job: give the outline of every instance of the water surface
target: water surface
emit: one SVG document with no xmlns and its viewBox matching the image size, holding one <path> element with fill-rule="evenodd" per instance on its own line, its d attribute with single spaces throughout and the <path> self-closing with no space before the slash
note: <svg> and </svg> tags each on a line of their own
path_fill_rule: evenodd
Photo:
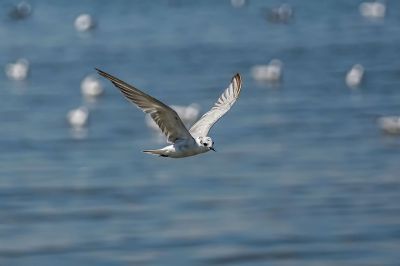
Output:
<svg viewBox="0 0 400 266">
<path fill-rule="evenodd" d="M 294 20 L 285 25 L 268 23 L 262 16 L 263 8 L 278 6 L 280 1 L 251 1 L 245 8 L 235 9 L 226 1 L 159 1 L 32 1 L 33 16 L 23 21 L 9 21 L 6 10 L 15 2 L 4 1 L 0 26 L 0 66 L 24 56 L 31 61 L 31 74 L 26 82 L 10 82 L 3 73 L 0 78 L 0 265 L 372 265 L 398 265 L 400 258 L 400 187 L 400 138 L 383 134 L 374 120 L 381 115 L 400 115 L 400 3 L 387 0 L 387 17 L 381 21 L 368 21 L 357 12 L 360 1 L 288 1 L 295 10 Z M 208 110 L 236 72 L 241 73 L 244 81 L 241 97 L 229 114 L 210 131 L 218 151 L 180 160 L 160 158 L 142 154 L 141 150 L 161 146 L 154 134 L 144 126 L 144 114 L 129 104 L 111 84 L 105 82 L 105 96 L 90 105 L 91 115 L 87 138 L 74 139 L 65 118 L 67 111 L 84 103 L 80 93 L 80 82 L 95 66 L 134 84 L 168 104 L 188 104 L 198 101 L 204 112 Z M 283 83 L 276 88 L 252 80 L 249 69 L 256 64 L 265 64 L 274 57 L 284 61 Z M 357 89 L 349 91 L 344 82 L 345 73 L 355 63 L 362 63 L 366 70 L 364 83 Z M 73 27 L 73 19 L 82 12 L 89 12 L 98 20 L 98 27 L 92 33 L 78 34 Z"/>
</svg>

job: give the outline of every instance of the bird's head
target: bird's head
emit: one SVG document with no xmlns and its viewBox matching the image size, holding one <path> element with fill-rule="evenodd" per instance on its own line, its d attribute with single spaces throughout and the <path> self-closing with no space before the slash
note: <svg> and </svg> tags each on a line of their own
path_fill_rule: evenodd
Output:
<svg viewBox="0 0 400 266">
<path fill-rule="evenodd" d="M 211 137 L 206 136 L 208 137 L 199 137 L 198 140 L 199 145 L 207 148 L 210 150 L 213 150 L 214 152 L 217 151 L 213 148 L 214 142 L 211 138 Z"/>
</svg>

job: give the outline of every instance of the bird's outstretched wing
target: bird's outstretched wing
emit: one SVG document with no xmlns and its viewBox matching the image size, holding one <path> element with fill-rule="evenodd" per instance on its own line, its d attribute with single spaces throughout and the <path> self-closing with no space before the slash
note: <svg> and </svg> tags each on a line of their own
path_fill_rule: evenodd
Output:
<svg viewBox="0 0 400 266">
<path fill-rule="evenodd" d="M 228 112 L 231 107 L 236 101 L 239 96 L 241 89 L 241 78 L 239 74 L 237 74 L 233 77 L 229 86 L 219 98 L 212 108 L 206 113 L 193 125 L 189 131 L 193 137 L 206 136 L 211 128 L 224 114 Z"/>
<path fill-rule="evenodd" d="M 135 104 L 146 113 L 148 113 L 166 136 L 168 141 L 172 143 L 179 139 L 192 139 L 191 135 L 184 125 L 177 113 L 172 109 L 160 101 L 119 79 L 103 71 L 96 68 L 96 69 L 100 75 L 110 80 L 124 95 L 127 98 Z"/>
</svg>

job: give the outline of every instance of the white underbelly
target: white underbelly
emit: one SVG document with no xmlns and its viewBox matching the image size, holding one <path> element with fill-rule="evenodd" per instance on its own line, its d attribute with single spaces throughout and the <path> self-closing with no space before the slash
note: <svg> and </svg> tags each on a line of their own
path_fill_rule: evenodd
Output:
<svg viewBox="0 0 400 266">
<path fill-rule="evenodd" d="M 202 153 L 204 153 L 208 151 L 208 149 L 203 149 L 199 148 L 197 149 L 179 150 L 171 151 L 168 155 L 169 157 L 174 158 L 180 158 L 187 157 L 195 155 Z"/>
</svg>

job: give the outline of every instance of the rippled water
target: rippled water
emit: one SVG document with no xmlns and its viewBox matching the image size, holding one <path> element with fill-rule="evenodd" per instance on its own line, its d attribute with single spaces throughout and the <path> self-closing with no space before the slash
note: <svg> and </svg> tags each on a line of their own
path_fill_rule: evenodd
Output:
<svg viewBox="0 0 400 266">
<path fill-rule="evenodd" d="M 33 16 L 23 21 L 12 21 L 6 17 L 12 1 L 2 3 L 0 30 L 0 63 L 2 67 L 22 56 L 31 61 L 31 74 L 26 82 L 10 82 L 3 73 L 0 78 L 0 265 L 374 265 L 399 265 L 400 235 L 400 138 L 382 134 L 375 119 L 381 115 L 400 115 L 400 1 L 387 1 L 387 17 L 379 22 L 362 18 L 358 11 L 359 1 L 290 1 L 296 13 L 290 24 L 272 24 L 263 19 L 264 8 L 278 6 L 280 1 L 252 1 L 244 8 L 234 9 L 228 1 L 166 1 L 32 1 Z M 91 117 L 86 139 L 74 139 L 64 117 L 67 112 L 83 103 L 79 86 L 85 76 L 94 72 L 93 67 L 98 67 L 134 84 L 169 104 L 187 104 L 198 101 L 205 112 L 224 89 L 235 72 L 241 72 L 244 81 L 242 96 L 230 113 L 213 128 L 211 135 L 215 140 L 217 152 L 179 160 L 160 158 L 142 154 L 140 150 L 162 146 L 154 134 L 145 127 L 143 114 L 127 102 L 111 84 L 105 82 L 105 96 L 90 105 Z M 284 61 L 284 77 L 281 86 L 273 87 L 255 82 L 250 75 L 251 66 L 265 64 L 274 57 Z M 344 83 L 345 72 L 356 62 L 365 66 L 365 81 L 359 89 L 349 90 Z M 91 33 L 78 34 L 73 27 L 73 19 L 82 12 L 89 12 L 98 20 L 98 28 Z"/>
</svg>

